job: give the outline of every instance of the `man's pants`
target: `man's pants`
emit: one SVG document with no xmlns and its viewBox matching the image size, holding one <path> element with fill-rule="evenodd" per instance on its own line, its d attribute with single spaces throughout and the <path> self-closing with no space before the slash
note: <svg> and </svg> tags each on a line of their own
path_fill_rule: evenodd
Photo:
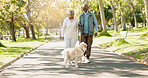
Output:
<svg viewBox="0 0 148 78">
<path fill-rule="evenodd" d="M 87 44 L 87 49 L 84 54 L 84 56 L 88 57 L 87 58 L 88 60 L 91 54 L 91 47 L 93 40 L 93 35 L 85 34 L 81 34 L 81 42 L 83 42 Z"/>
<path fill-rule="evenodd" d="M 65 49 L 68 48 L 74 48 L 76 44 L 77 40 L 78 39 L 70 38 L 64 38 L 65 44 Z"/>
</svg>

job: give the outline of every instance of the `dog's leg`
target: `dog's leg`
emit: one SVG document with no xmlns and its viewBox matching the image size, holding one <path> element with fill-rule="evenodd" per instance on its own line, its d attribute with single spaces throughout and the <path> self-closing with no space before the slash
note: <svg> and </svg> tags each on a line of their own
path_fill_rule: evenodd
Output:
<svg viewBox="0 0 148 78">
<path fill-rule="evenodd" d="M 71 58 L 69 56 L 69 60 L 68 58 L 70 66 L 72 65 L 71 62 Z"/>
<path fill-rule="evenodd" d="M 78 58 L 76 58 L 75 61 L 75 67 L 78 68 Z"/>
<path fill-rule="evenodd" d="M 82 58 L 80 56 L 80 65 L 82 65 Z"/>
<path fill-rule="evenodd" d="M 68 62 L 68 57 L 66 56 L 64 61 L 66 69 L 67 67 L 68 69 L 67 60 Z"/>
</svg>

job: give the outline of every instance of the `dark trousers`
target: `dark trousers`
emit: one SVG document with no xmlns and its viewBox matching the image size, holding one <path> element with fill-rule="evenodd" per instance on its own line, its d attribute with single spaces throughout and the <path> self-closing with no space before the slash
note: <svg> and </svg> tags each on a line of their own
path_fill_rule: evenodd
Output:
<svg viewBox="0 0 148 78">
<path fill-rule="evenodd" d="M 93 35 L 85 34 L 81 34 L 81 42 L 83 42 L 87 44 L 87 49 L 84 54 L 84 56 L 88 57 L 87 58 L 88 60 L 91 54 L 91 46 L 93 42 Z"/>
</svg>

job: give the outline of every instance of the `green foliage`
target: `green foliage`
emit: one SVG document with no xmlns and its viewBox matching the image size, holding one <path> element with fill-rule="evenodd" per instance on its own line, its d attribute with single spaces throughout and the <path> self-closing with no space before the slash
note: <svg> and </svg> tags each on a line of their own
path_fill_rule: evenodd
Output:
<svg viewBox="0 0 148 78">
<path fill-rule="evenodd" d="M 7 46 L 3 45 L 0 41 L 0 47 L 5 47 Z"/>
<path fill-rule="evenodd" d="M 107 36 L 111 37 L 111 35 L 107 32 L 98 32 L 98 37 L 103 36 Z"/>
<path fill-rule="evenodd" d="M 133 30 L 129 30 L 127 31 L 134 32 L 139 32 L 146 31 L 148 29 L 145 27 L 141 27 L 143 28 L 134 28 Z"/>
<path fill-rule="evenodd" d="M 145 33 L 141 35 L 140 38 L 144 37 L 148 37 L 148 34 L 146 33 Z"/>
</svg>

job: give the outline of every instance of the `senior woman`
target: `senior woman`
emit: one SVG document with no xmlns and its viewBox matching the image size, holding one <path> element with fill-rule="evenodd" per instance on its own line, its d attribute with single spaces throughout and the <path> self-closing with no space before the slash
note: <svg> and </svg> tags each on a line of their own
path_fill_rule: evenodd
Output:
<svg viewBox="0 0 148 78">
<path fill-rule="evenodd" d="M 61 32 L 62 41 L 63 39 L 65 43 L 65 48 L 71 48 L 75 47 L 76 43 L 78 39 L 77 35 L 78 37 L 78 21 L 74 16 L 74 10 L 70 10 L 69 13 L 69 17 L 65 18 L 63 24 Z"/>
</svg>

